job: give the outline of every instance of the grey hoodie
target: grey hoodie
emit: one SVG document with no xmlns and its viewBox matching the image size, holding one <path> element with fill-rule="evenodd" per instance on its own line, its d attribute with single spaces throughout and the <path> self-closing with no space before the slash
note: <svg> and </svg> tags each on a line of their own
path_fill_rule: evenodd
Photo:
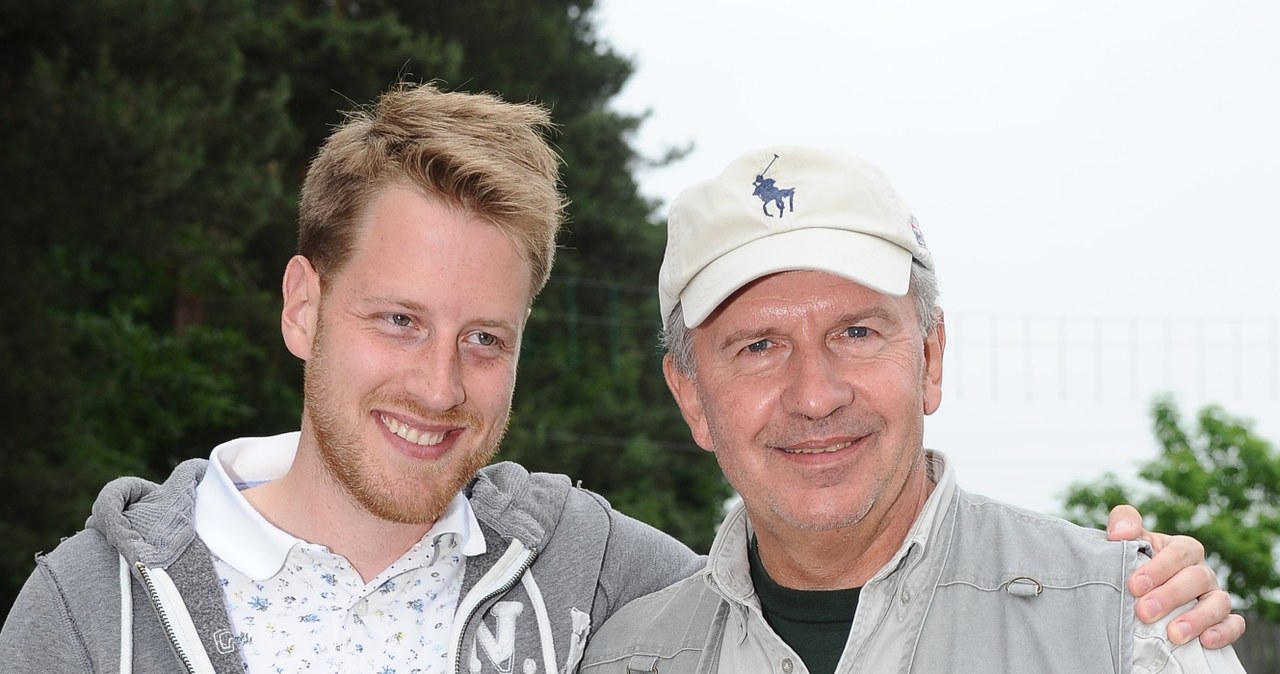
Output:
<svg viewBox="0 0 1280 674">
<path fill-rule="evenodd" d="M 12 608 L 0 634 L 0 659 L 6 672 L 134 672 L 140 674 L 186 672 L 243 673 L 243 667 L 209 551 L 195 533 L 193 515 L 196 487 L 205 474 L 207 461 L 198 458 L 180 464 L 162 486 L 136 477 L 113 480 L 101 491 L 85 529 L 60 544 L 51 554 L 36 556 L 37 565 Z M 449 661 L 454 672 L 568 673 L 575 670 L 590 632 L 626 602 L 695 573 L 704 561 L 673 538 L 611 509 L 602 497 L 572 485 L 566 476 L 530 473 L 514 463 L 500 463 L 483 469 L 466 491 L 486 539 L 488 552 L 468 560 L 453 631 L 453 652 Z M 128 603 L 121 603 L 122 587 L 130 594 Z"/>
</svg>

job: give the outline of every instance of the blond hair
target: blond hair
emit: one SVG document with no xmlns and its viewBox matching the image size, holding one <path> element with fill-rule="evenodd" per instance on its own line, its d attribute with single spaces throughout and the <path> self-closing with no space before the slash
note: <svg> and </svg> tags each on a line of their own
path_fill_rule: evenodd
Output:
<svg viewBox="0 0 1280 674">
<path fill-rule="evenodd" d="M 495 224 L 510 237 L 532 269 L 531 290 L 535 296 L 547 282 L 554 259 L 556 234 L 563 219 L 565 201 L 559 190 L 560 159 L 545 136 L 553 128 L 547 111 L 539 105 L 509 103 L 489 94 L 443 92 L 429 84 L 401 83 L 382 95 L 375 104 L 348 113 L 345 121 L 331 133 L 310 165 L 302 191 L 299 209 L 298 253 L 307 258 L 322 279 L 340 272 L 354 250 L 360 220 L 374 197 L 388 186 L 402 184 L 421 190 L 424 195 Z"/>
</svg>

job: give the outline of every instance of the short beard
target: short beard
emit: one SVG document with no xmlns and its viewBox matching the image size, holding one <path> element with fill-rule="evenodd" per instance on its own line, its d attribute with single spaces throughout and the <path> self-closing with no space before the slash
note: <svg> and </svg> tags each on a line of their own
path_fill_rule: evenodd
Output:
<svg viewBox="0 0 1280 674">
<path fill-rule="evenodd" d="M 366 511 L 382 520 L 396 523 L 421 525 L 435 523 L 453 499 L 496 454 L 509 422 L 509 412 L 498 421 L 498 431 L 489 443 L 464 452 L 454 451 L 437 461 L 424 463 L 415 470 L 392 476 L 381 476 L 361 441 L 358 417 L 353 424 L 344 422 L 341 406 L 329 384 L 322 337 L 317 337 L 312 347 L 312 354 L 304 369 L 304 411 L 314 433 L 316 445 L 329 479 Z M 462 427 L 468 432 L 478 432 L 482 425 L 481 417 L 469 408 L 459 407 L 440 413 L 423 410 L 418 402 L 403 397 L 383 395 L 373 392 L 361 400 L 360 410 L 368 411 L 386 405 L 405 410 L 416 416 Z"/>
</svg>

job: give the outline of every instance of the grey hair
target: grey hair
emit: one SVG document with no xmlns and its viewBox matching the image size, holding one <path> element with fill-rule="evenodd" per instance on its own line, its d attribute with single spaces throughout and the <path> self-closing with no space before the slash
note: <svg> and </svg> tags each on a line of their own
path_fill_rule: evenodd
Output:
<svg viewBox="0 0 1280 674">
<path fill-rule="evenodd" d="M 942 310 L 937 304 L 937 299 L 940 293 L 937 277 L 934 271 L 913 260 L 910 277 L 908 292 L 913 298 L 920 329 L 922 335 L 929 335 L 942 320 Z M 660 340 L 661 345 L 667 355 L 671 356 L 674 366 L 679 373 L 689 377 L 694 377 L 694 364 L 692 329 L 687 327 L 684 320 L 682 306 L 678 301 L 667 318 Z"/>
</svg>

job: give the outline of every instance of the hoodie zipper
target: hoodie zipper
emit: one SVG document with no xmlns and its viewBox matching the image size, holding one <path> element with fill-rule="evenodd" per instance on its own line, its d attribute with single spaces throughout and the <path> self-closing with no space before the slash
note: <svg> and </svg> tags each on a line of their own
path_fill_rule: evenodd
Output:
<svg viewBox="0 0 1280 674">
<path fill-rule="evenodd" d="M 453 674 L 461 674 L 461 663 L 464 656 L 464 643 L 466 632 L 466 625 L 473 613 L 485 602 L 494 597 L 510 590 L 518 583 L 521 576 L 530 568 L 538 553 L 538 548 L 524 548 L 523 557 L 519 561 L 513 572 L 505 577 L 500 584 L 489 590 L 484 590 L 477 585 L 468 595 L 460 600 L 459 607 L 478 592 L 482 593 L 464 617 L 460 611 L 455 614 L 455 624 L 460 625 L 456 645 Z M 524 546 L 514 539 L 506 554 L 510 554 L 512 548 L 519 546 Z"/>
<path fill-rule="evenodd" d="M 139 572 L 146 590 L 160 621 L 161 625 L 185 671 L 188 674 L 196 674 L 199 670 L 185 646 L 177 628 L 166 606 L 167 597 L 163 596 L 150 569 L 140 562 L 136 562 L 135 566 Z"/>
</svg>

